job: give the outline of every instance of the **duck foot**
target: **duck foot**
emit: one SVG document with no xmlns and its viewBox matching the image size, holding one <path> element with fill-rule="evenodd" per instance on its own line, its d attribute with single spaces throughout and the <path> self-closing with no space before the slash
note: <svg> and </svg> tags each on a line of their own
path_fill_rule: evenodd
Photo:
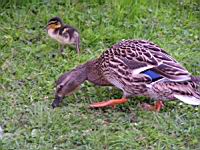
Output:
<svg viewBox="0 0 200 150">
<path fill-rule="evenodd" d="M 158 101 L 153 105 L 148 104 L 146 103 L 142 103 L 141 105 L 142 109 L 149 111 L 151 111 L 160 112 L 160 111 L 164 106 L 163 101 L 160 100 Z"/>
<path fill-rule="evenodd" d="M 113 108 L 115 108 L 117 104 L 122 104 L 128 101 L 126 98 L 122 98 L 120 99 L 114 99 L 106 101 L 99 102 L 91 104 L 90 103 L 90 108 L 100 108 L 110 106 Z"/>
</svg>

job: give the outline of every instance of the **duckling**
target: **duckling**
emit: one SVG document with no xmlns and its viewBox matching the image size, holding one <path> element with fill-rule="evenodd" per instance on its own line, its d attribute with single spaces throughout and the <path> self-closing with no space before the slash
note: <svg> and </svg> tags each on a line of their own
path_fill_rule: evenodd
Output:
<svg viewBox="0 0 200 150">
<path fill-rule="evenodd" d="M 68 25 L 65 25 L 61 19 L 62 18 L 56 17 L 54 17 L 48 21 L 47 30 L 49 36 L 57 41 L 61 44 L 61 48 L 60 50 L 62 55 L 64 52 L 64 46 L 67 45 L 75 45 L 78 55 L 80 52 L 80 36 L 78 31 L 74 28 Z"/>
<path fill-rule="evenodd" d="M 127 102 L 129 97 L 140 96 L 145 96 L 150 98 L 156 100 L 155 105 L 151 105 L 144 103 L 140 106 L 144 109 L 159 112 L 164 106 L 163 102 L 169 100 L 173 100 L 178 99 L 183 102 L 188 104 L 195 105 L 200 105 L 200 77 L 195 77 L 190 74 L 182 65 L 173 58 L 165 51 L 158 46 L 153 43 L 149 41 L 141 40 L 124 40 L 114 45 L 110 48 L 105 51 L 101 56 L 96 59 L 89 61 L 64 74 L 58 79 L 55 99 L 52 104 L 53 108 L 57 107 L 64 97 L 67 96 L 75 90 L 80 85 L 87 80 L 97 85 L 102 86 L 114 86 L 123 91 L 123 97 L 119 99 L 115 99 L 94 103 L 89 106 L 92 108 L 99 108 L 109 106 L 114 107 L 118 104 L 121 104 Z"/>
</svg>

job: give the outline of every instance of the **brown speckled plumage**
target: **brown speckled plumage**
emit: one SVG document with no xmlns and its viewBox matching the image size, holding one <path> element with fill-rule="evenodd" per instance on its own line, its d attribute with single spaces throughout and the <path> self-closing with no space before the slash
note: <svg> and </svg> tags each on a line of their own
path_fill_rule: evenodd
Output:
<svg viewBox="0 0 200 150">
<path fill-rule="evenodd" d="M 168 100 L 179 99 L 184 102 L 189 104 L 196 105 L 200 105 L 200 93 L 199 86 L 198 82 L 200 79 L 199 77 L 194 77 L 181 65 L 166 52 L 162 49 L 156 45 L 151 42 L 142 40 L 126 40 L 118 43 L 114 45 L 103 53 L 100 57 L 94 60 L 88 62 L 78 67 L 71 71 L 64 74 L 59 80 L 57 85 L 57 89 L 56 96 L 58 96 L 62 99 L 65 95 L 69 95 L 68 94 L 69 89 L 73 89 L 87 80 L 95 84 L 104 86 L 109 85 L 115 86 L 123 91 L 123 97 L 127 98 L 131 96 L 146 96 L 152 98 L 156 100 Z M 158 78 L 153 78 L 146 72 L 150 70 L 158 75 Z M 56 98 L 52 105 L 54 107 L 58 106 L 59 103 Z M 69 82 L 71 84 L 65 84 L 60 90 L 60 86 L 65 82 L 65 83 Z"/>
</svg>

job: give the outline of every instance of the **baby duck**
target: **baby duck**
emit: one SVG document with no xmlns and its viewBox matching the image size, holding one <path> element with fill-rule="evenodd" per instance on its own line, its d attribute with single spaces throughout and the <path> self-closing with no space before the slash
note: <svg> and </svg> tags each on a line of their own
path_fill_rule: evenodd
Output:
<svg viewBox="0 0 200 150">
<path fill-rule="evenodd" d="M 75 45 L 76 47 L 77 52 L 79 55 L 80 49 L 80 36 L 77 30 L 74 28 L 68 25 L 64 24 L 62 20 L 58 17 L 54 17 L 48 21 L 47 30 L 49 36 L 54 39 L 60 43 L 61 43 L 61 50 L 60 48 L 62 55 L 64 52 L 64 45 Z"/>
</svg>

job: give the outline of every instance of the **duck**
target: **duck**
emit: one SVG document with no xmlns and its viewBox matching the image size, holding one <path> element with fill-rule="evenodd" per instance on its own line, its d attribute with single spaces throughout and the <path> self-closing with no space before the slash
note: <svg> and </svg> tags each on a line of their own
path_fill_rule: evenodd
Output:
<svg viewBox="0 0 200 150">
<path fill-rule="evenodd" d="M 46 29 L 47 27 L 47 32 L 50 37 L 55 40 L 61 44 L 61 50 L 60 48 L 61 54 L 64 54 L 64 46 L 67 45 L 75 45 L 77 53 L 79 54 L 80 52 L 80 35 L 78 31 L 78 30 L 71 26 L 63 23 L 62 19 L 58 17 L 54 17 L 49 20 Z"/>
<path fill-rule="evenodd" d="M 156 102 L 152 105 L 143 102 L 140 106 L 146 110 L 159 112 L 164 106 L 164 102 L 170 100 L 178 100 L 191 105 L 200 105 L 200 77 L 194 76 L 168 53 L 164 50 L 152 42 L 145 40 L 131 40 L 123 40 L 115 44 L 102 53 L 99 57 L 82 64 L 60 76 L 56 83 L 56 87 L 55 98 L 52 104 L 52 108 L 58 107 L 62 101 L 64 97 L 69 95 L 75 91 L 80 85 L 86 81 L 92 82 L 93 84 L 101 86 L 113 86 L 122 91 L 123 95 L 121 98 L 108 100 L 90 104 L 90 108 L 115 107 L 119 104 L 127 102 L 130 97 L 144 96 L 154 100 Z"/>
</svg>

